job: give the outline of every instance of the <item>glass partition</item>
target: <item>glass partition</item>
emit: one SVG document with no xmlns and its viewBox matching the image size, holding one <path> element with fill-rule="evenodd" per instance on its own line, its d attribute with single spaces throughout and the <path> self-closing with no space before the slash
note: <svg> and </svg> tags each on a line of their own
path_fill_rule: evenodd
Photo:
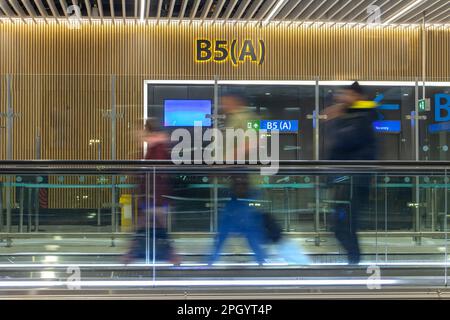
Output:
<svg viewBox="0 0 450 320">
<path fill-rule="evenodd" d="M 0 232 L 2 264 L 9 265 L 11 261 L 25 265 L 92 264 L 102 267 L 111 264 L 120 269 L 135 265 L 151 267 L 154 274 L 137 272 L 132 275 L 151 279 L 172 277 L 177 268 L 186 267 L 197 276 L 197 267 L 216 268 L 238 267 L 230 275 L 239 277 L 241 268 L 250 266 L 248 277 L 259 276 L 256 270 L 281 266 L 296 268 L 306 266 L 346 264 L 348 260 L 345 249 L 336 237 L 336 213 L 338 209 L 349 215 L 358 211 L 357 229 L 361 253 L 361 265 L 433 265 L 440 281 L 446 270 L 448 185 L 445 162 L 431 162 L 447 160 L 447 118 L 450 106 L 449 85 L 432 81 L 423 88 L 414 82 L 361 82 L 369 99 L 377 103 L 377 135 L 380 159 L 378 167 L 319 163 L 314 167 L 311 161 L 323 159 L 327 145 L 322 110 L 334 103 L 333 95 L 349 81 L 329 82 L 324 80 L 280 81 L 237 81 L 222 79 L 156 80 L 151 76 L 78 75 L 70 76 L 36 75 L 5 75 L 0 77 L 1 142 L 0 155 L 3 160 L 49 159 L 56 160 L 104 160 L 77 173 L 67 171 L 57 172 L 33 163 L 33 170 L 1 170 Z M 256 125 L 258 130 L 280 124 L 287 126 L 280 134 L 278 159 L 285 162 L 276 175 L 265 176 L 251 166 L 217 165 L 199 170 L 192 166 L 195 152 L 209 150 L 209 142 L 203 139 L 200 146 L 195 144 L 195 119 L 202 121 L 202 138 L 207 129 L 246 128 Z M 146 119 L 154 119 L 171 140 L 165 159 L 172 165 L 149 165 L 155 159 L 148 155 L 148 146 L 138 139 Z M 177 128 L 190 133 L 191 154 L 188 163 L 173 165 L 171 152 L 180 141 L 172 137 Z M 232 117 L 227 109 L 227 97 L 241 98 L 244 116 Z M 267 232 L 282 233 L 285 247 L 257 238 Z M 109 166 L 106 160 L 150 160 L 134 163 L 111 171 L 103 170 Z M 223 223 L 228 229 L 242 233 L 240 237 L 228 235 L 223 239 Z M 136 259 L 126 255 L 134 245 L 142 249 Z M 417 152 L 420 163 L 403 165 L 389 161 L 415 160 Z M 242 183 L 247 184 L 245 195 L 237 197 L 235 190 Z M 357 204 L 359 188 L 367 185 L 364 200 Z M 245 218 L 226 215 L 231 210 L 242 212 Z M 270 131 L 266 134 L 268 150 L 273 145 Z M 216 251 L 215 263 L 209 264 Z M 418 99 L 430 98 L 422 104 Z"/>
<path fill-rule="evenodd" d="M 179 127 L 193 131 L 193 125 L 185 126 L 196 112 L 203 112 L 204 126 L 222 128 L 226 116 L 220 103 L 224 96 L 237 95 L 243 99 L 246 111 L 254 118 L 244 122 L 254 121 L 266 126 L 278 121 L 290 127 L 281 132 L 279 156 L 281 160 L 316 160 L 325 159 L 326 147 L 323 110 L 334 103 L 334 97 L 339 88 L 348 85 L 352 81 L 329 81 L 314 77 L 298 80 L 229 80 L 216 77 L 209 79 L 199 76 L 180 79 L 158 80 L 156 76 L 148 75 L 131 76 L 114 75 L 1 75 L 0 92 L 2 118 L 1 159 L 59 159 L 63 160 L 80 159 L 142 159 L 144 145 L 136 140 L 136 132 L 143 128 L 144 119 L 153 118 L 170 134 Z M 449 92 L 448 82 L 420 82 L 410 79 L 406 81 L 360 81 L 368 98 L 378 104 L 376 126 L 380 160 L 416 160 L 416 149 L 420 160 L 447 160 L 448 145 L 446 141 Z M 421 100 L 424 96 L 428 100 L 416 115 L 416 99 Z M 172 108 L 183 108 L 183 112 L 174 112 Z"/>
<path fill-rule="evenodd" d="M 187 281 L 195 286 L 204 281 L 235 281 L 251 281 L 262 284 L 266 280 L 274 281 L 297 276 L 292 273 L 296 268 L 322 269 L 321 279 L 333 283 L 332 278 L 352 279 L 364 282 L 364 273 L 368 267 L 381 267 L 382 280 L 393 281 L 398 285 L 425 285 L 421 281 L 427 279 L 426 285 L 444 285 L 447 263 L 447 207 L 448 179 L 445 167 L 430 163 L 419 168 L 413 164 L 354 165 L 326 162 L 281 164 L 277 175 L 261 176 L 260 166 L 184 166 L 162 165 L 153 160 L 154 165 L 137 162 L 119 162 L 115 165 L 105 163 L 101 166 L 83 163 L 54 165 L 45 163 L 40 165 L 2 164 L 2 190 L 1 203 L 3 223 L 0 258 L 4 273 L 33 267 L 33 278 L 64 281 L 62 270 L 70 266 L 78 267 L 87 274 L 83 281 L 105 281 L 105 268 L 116 270 L 115 280 L 155 281 L 176 286 L 179 281 Z M 43 189 L 59 191 L 60 211 L 39 208 Z M 92 204 L 81 204 L 89 201 L 89 190 L 95 190 L 104 199 L 106 208 L 99 210 Z M 416 276 L 411 267 L 426 268 L 427 277 L 409 281 Z M 393 273 L 392 267 L 409 269 L 405 274 Z M 335 268 L 350 263 L 349 269 L 343 273 Z M 72 199 L 68 190 L 76 190 L 80 195 Z M 111 199 L 113 187 L 118 198 Z M 15 280 L 29 280 L 26 275 Z"/>
<path fill-rule="evenodd" d="M 438 86 L 434 86 L 426 83 L 423 87 L 423 83 L 419 83 L 418 91 L 420 99 L 425 99 L 426 101 L 423 108 L 419 108 L 419 158 L 425 160 L 449 160 L 449 123 L 450 119 L 449 115 L 450 97 L 450 84 L 443 83 Z"/>
<path fill-rule="evenodd" d="M 314 160 L 314 147 L 313 140 L 314 134 L 312 117 L 315 107 L 315 89 L 313 85 L 299 85 L 294 82 L 290 85 L 277 84 L 276 81 L 268 84 L 254 84 L 250 81 L 243 84 L 233 84 L 233 81 L 224 81 L 228 84 L 219 84 L 219 113 L 225 117 L 227 116 L 226 112 L 220 104 L 220 100 L 224 97 L 236 96 L 242 99 L 244 104 L 244 109 L 249 114 L 246 122 L 250 122 L 259 124 L 262 120 L 263 125 L 278 120 L 283 120 L 289 127 L 280 132 L 280 160 Z"/>
</svg>

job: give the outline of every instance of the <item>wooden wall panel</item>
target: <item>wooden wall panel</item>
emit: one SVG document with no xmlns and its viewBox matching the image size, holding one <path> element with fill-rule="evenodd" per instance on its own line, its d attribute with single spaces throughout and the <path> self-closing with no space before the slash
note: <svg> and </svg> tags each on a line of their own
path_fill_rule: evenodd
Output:
<svg viewBox="0 0 450 320">
<path fill-rule="evenodd" d="M 111 108 L 111 75 L 116 77 L 116 103 L 118 112 L 124 116 L 117 120 L 117 159 L 136 159 L 142 154 L 141 146 L 133 138 L 133 132 L 142 126 L 143 81 L 147 79 L 212 79 L 216 74 L 222 79 L 275 79 L 293 80 L 312 79 L 317 76 L 325 80 L 412 80 L 422 75 L 422 30 L 416 29 L 386 28 L 382 29 L 334 28 L 312 28 L 276 26 L 259 27 L 228 24 L 224 25 L 167 24 L 151 25 L 130 24 L 124 25 L 82 25 L 80 29 L 70 29 L 63 25 L 32 25 L 5 23 L 0 25 L 0 112 L 6 112 L 6 74 L 13 74 L 13 108 L 21 116 L 14 120 L 14 159 L 32 159 L 36 157 L 35 137 L 40 134 L 42 141 L 41 159 L 97 159 L 97 148 L 89 145 L 89 139 L 100 139 L 102 143 L 102 159 L 111 159 L 111 133 L 110 120 L 103 115 Z M 228 61 L 221 63 L 196 63 L 193 58 L 196 38 L 233 40 L 264 39 L 267 50 L 266 61 L 262 66 L 248 62 L 235 67 Z M 450 81 L 449 49 L 450 34 L 448 30 L 427 30 L 427 78 L 434 81 Z M 52 206 L 73 202 L 81 190 L 58 193 L 51 189 L 49 197 Z M 1 129 L 0 159 L 6 159 L 6 129 Z M 100 198 L 100 194 L 86 189 L 90 199 Z M 5 127 L 7 121 L 2 117 L 0 124 Z"/>
<path fill-rule="evenodd" d="M 283 78 L 292 79 L 319 76 L 324 79 L 347 79 L 352 78 L 378 80 L 385 79 L 410 79 L 421 74 L 421 29 L 382 28 L 374 29 L 344 28 L 313 28 L 270 26 L 262 28 L 237 24 L 192 26 L 175 24 L 143 25 L 82 25 L 80 29 L 70 29 L 63 25 L 30 25 L 5 23 L 0 25 L 1 49 L 0 73 L 23 74 L 95 74 L 144 75 L 165 78 L 211 78 L 215 75 L 229 79 Z M 223 39 L 264 39 L 267 49 L 266 62 L 261 66 L 249 63 L 235 67 L 228 62 L 219 64 L 194 62 L 194 47 L 196 38 Z M 448 58 L 449 29 L 427 31 L 430 69 L 429 78 L 448 78 L 450 71 L 447 63 L 443 69 L 437 65 Z"/>
<path fill-rule="evenodd" d="M 0 159 L 5 159 L 6 157 L 7 148 L 6 141 L 6 118 L 2 116 L 0 119 Z M 7 103 L 7 80 L 5 75 L 0 75 L 0 112 L 5 113 L 6 113 L 7 109 L 6 107 Z"/>
</svg>

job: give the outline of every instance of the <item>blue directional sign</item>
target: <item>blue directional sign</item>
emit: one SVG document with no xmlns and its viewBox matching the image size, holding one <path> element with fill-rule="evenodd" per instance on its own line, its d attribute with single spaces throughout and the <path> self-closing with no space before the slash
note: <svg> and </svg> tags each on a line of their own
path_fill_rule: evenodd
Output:
<svg viewBox="0 0 450 320">
<path fill-rule="evenodd" d="M 442 122 L 440 123 L 430 124 L 428 127 L 429 133 L 446 132 L 450 131 L 450 122 Z"/>
<path fill-rule="evenodd" d="M 401 132 L 401 122 L 398 120 L 385 120 L 381 121 L 375 121 L 373 124 L 375 131 L 380 132 L 393 133 L 397 133 Z"/>
<path fill-rule="evenodd" d="M 374 100 L 375 102 L 379 104 L 377 108 L 379 110 L 398 110 L 400 109 L 400 105 L 398 104 L 385 104 L 381 103 L 384 98 L 384 94 L 379 94 Z"/>
<path fill-rule="evenodd" d="M 277 130 L 280 132 L 297 132 L 298 130 L 298 120 L 261 120 L 260 123 L 260 129 L 269 131 L 273 130 Z"/>
</svg>

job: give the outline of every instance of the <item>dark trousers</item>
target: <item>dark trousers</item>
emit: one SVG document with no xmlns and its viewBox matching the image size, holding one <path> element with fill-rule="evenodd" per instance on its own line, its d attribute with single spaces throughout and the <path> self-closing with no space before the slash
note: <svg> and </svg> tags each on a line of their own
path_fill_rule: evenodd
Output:
<svg viewBox="0 0 450 320">
<path fill-rule="evenodd" d="M 149 229 L 149 239 L 147 239 L 146 234 L 146 228 L 140 228 L 136 233 L 132 241 L 132 246 L 128 254 L 130 255 L 130 259 L 135 260 L 140 259 L 144 259 L 148 256 L 151 261 L 154 257 L 158 261 L 165 261 L 170 260 L 172 253 L 172 249 L 168 235 L 166 229 L 162 228 Z M 153 231 L 156 234 L 153 238 Z M 153 248 L 156 250 L 153 252 Z"/>
<path fill-rule="evenodd" d="M 350 264 L 358 264 L 360 260 L 360 249 L 357 235 L 358 227 L 358 219 L 363 205 L 368 202 L 369 198 L 370 184 L 370 175 L 359 175 L 353 177 L 353 185 L 351 203 L 343 203 L 347 200 L 350 200 L 351 185 L 349 180 L 342 183 L 334 185 L 335 202 L 336 200 L 337 202 L 334 207 L 333 218 L 333 225 L 336 238 L 346 251 L 348 256 L 348 260 Z"/>
</svg>

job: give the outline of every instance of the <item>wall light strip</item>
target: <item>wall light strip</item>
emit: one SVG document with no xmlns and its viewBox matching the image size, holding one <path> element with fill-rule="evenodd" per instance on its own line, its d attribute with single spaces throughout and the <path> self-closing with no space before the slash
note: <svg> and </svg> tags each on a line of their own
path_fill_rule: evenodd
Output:
<svg viewBox="0 0 450 320">
<path fill-rule="evenodd" d="M 444 87 L 450 87 L 450 82 L 425 82 L 425 86 Z M 422 83 L 424 82 L 420 82 L 420 85 L 424 84 Z"/>
<path fill-rule="evenodd" d="M 266 80 L 218 80 L 218 84 L 237 85 L 314 85 L 316 81 L 282 81 L 276 80 L 278 81 Z"/>
<path fill-rule="evenodd" d="M 383 24 L 388 24 L 390 23 L 413 8 L 414 7 L 418 5 L 425 0 L 417 0 L 415 1 L 403 8 L 393 16 L 384 22 Z"/>
<path fill-rule="evenodd" d="M 346 27 L 353 28 L 357 27 L 361 29 L 369 27 L 370 29 L 391 27 L 404 29 L 421 28 L 423 24 L 406 24 L 384 23 L 380 24 L 368 23 L 340 22 L 318 21 L 285 21 L 280 25 L 288 26 L 289 28 L 301 26 L 307 28 L 313 27 L 318 28 L 341 28 Z M 44 22 L 51 23 L 62 23 L 60 24 L 71 23 L 66 19 L 54 18 L 48 17 L 45 19 L 37 17 L 35 18 L 24 18 L 0 17 L 0 22 L 4 23 L 23 24 L 35 24 Z M 196 19 L 198 20 L 180 20 L 184 24 L 191 24 L 199 26 L 203 24 L 220 24 L 225 23 L 234 25 L 235 24 L 245 24 L 256 25 L 260 22 L 253 20 L 202 20 Z M 122 24 L 135 24 L 136 20 L 131 18 L 121 18 L 113 19 L 109 17 L 101 19 L 97 18 L 82 18 L 78 21 L 83 24 L 101 24 L 102 20 L 106 24 L 111 24 L 119 22 Z M 425 28 L 450 29 L 450 24 L 449 23 L 426 23 Z M 171 20 L 165 18 L 155 19 L 146 19 L 149 24 L 154 25 L 158 23 L 165 23 L 169 24 Z M 270 21 L 262 26 L 278 26 L 280 21 Z M 140 18 L 142 21 L 142 11 Z M 180 21 L 178 18 L 176 21 Z"/>
<path fill-rule="evenodd" d="M 359 84 L 363 86 L 415 86 L 415 82 L 413 81 L 359 81 Z"/>
<path fill-rule="evenodd" d="M 303 85 L 308 86 L 315 85 L 315 81 L 309 80 L 300 81 L 292 80 L 217 80 L 218 85 L 272 85 L 301 86 Z M 197 84 L 208 85 L 214 85 L 214 80 L 146 80 L 144 84 L 157 84 L 180 85 L 193 85 Z M 415 81 L 359 81 L 360 85 L 365 86 L 415 86 Z M 319 86 L 346 86 L 351 85 L 354 81 L 329 81 L 325 80 L 323 81 L 319 81 Z M 426 82 L 426 86 L 446 87 L 450 87 L 450 82 Z M 423 85 L 421 81 L 419 85 Z"/>
<path fill-rule="evenodd" d="M 145 83 L 152 84 L 172 84 L 176 85 L 191 84 L 203 84 L 208 85 L 206 84 L 213 85 L 215 84 L 214 80 L 146 80 Z"/>
</svg>

